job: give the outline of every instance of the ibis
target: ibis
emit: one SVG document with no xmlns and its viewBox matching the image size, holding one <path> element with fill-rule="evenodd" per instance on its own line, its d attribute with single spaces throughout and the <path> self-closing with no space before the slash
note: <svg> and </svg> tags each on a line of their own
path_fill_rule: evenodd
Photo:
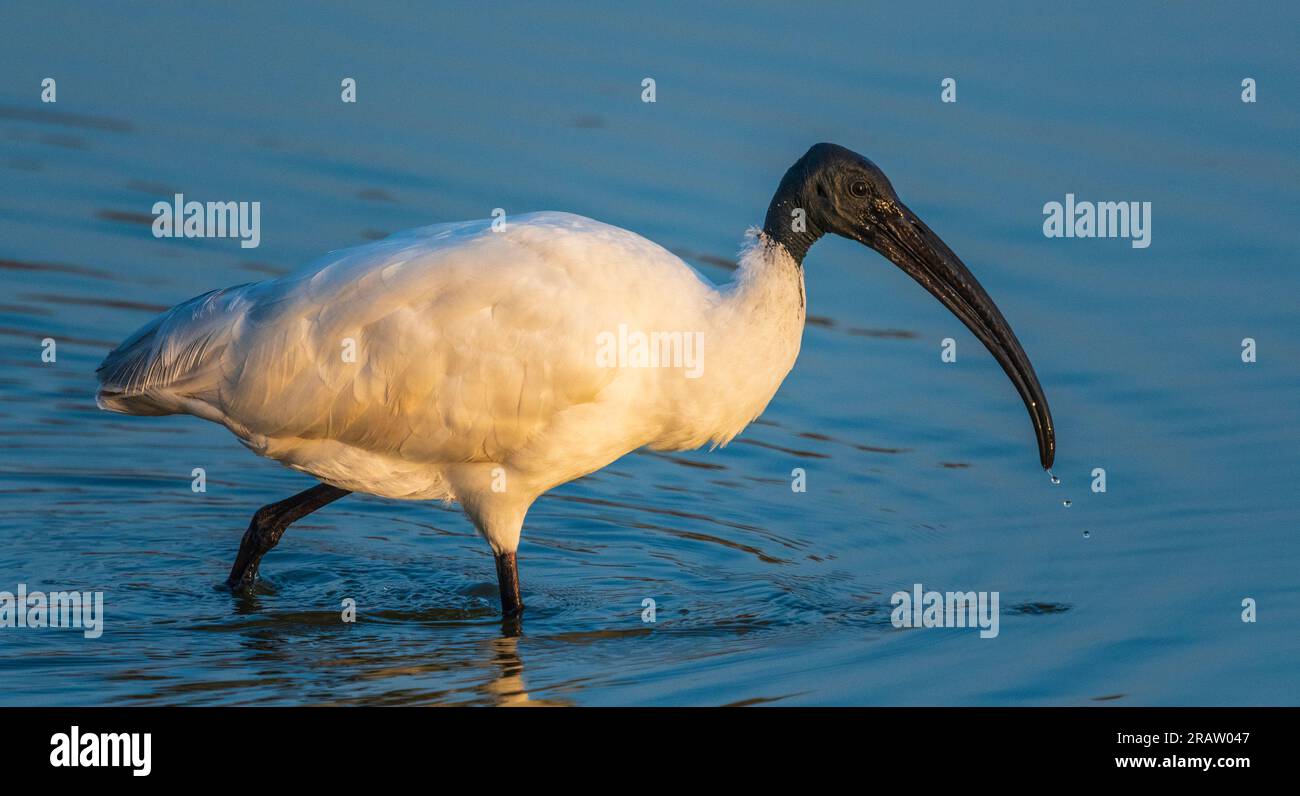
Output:
<svg viewBox="0 0 1300 796">
<path fill-rule="evenodd" d="M 1042 467 L 1049 468 L 1056 452 L 1052 416 L 1031 363 L 998 307 L 959 258 L 898 196 L 883 172 L 869 159 L 839 145 L 814 145 L 783 174 L 762 225 L 749 231 L 733 281 L 717 287 L 665 248 L 627 230 L 569 213 L 549 212 L 428 226 L 328 254 L 289 275 L 204 293 L 156 317 L 109 354 L 98 368 L 98 407 L 134 415 L 190 414 L 223 425 L 253 452 L 316 478 L 318 485 L 254 512 L 226 583 L 236 593 L 252 588 L 262 560 L 291 523 L 355 491 L 394 499 L 456 501 L 494 553 L 503 616 L 516 617 L 523 610 L 516 557 L 526 513 L 539 496 L 641 448 L 676 451 L 724 445 L 762 413 L 797 360 L 805 321 L 804 261 L 812 244 L 829 232 L 876 250 L 928 290 L 984 344 L 1011 380 L 1031 415 Z M 679 341 L 691 341 L 693 363 L 682 362 Z M 619 356 L 608 356 L 612 339 L 618 339 Z"/>
</svg>

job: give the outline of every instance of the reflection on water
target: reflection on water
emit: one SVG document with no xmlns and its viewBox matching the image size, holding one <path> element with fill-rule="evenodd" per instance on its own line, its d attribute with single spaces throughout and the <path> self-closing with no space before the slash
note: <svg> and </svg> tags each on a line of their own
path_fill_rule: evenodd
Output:
<svg viewBox="0 0 1300 796">
<path fill-rule="evenodd" d="M 1292 651 L 1300 609 L 1293 507 L 1300 350 L 1294 322 L 1297 100 L 1289 8 L 1257 30 L 1226 11 L 1211 21 L 1151 8 L 1143 25 L 1105 31 L 1111 55 L 1076 46 L 1095 16 L 1006 19 L 959 6 L 912 21 L 903 10 L 851 11 L 813 26 L 798 9 L 777 5 L 741 14 L 683 6 L 662 12 L 533 10 L 441 19 L 436 27 L 381 8 L 360 28 L 349 11 L 327 7 L 295 19 L 295 41 L 348 41 L 348 68 L 363 73 L 357 107 L 335 102 L 341 67 L 333 48 L 285 44 L 267 10 L 225 9 L 221 26 L 176 25 L 187 9 L 163 9 L 128 24 L 110 11 L 7 9 L 0 30 L 0 74 L 29 74 L 59 65 L 60 103 L 45 108 L 12 81 L 0 94 L 0 434 L 0 586 L 105 591 L 106 632 L 94 643 L 70 631 L 0 629 L 0 704 L 1190 704 L 1300 702 Z M 1063 492 L 1041 475 L 1021 405 L 994 362 L 944 310 L 880 258 L 834 240 L 819 244 L 807 261 L 809 320 L 799 364 L 765 415 L 724 451 L 635 454 L 537 501 L 519 555 L 528 614 L 521 626 L 500 622 L 491 556 L 456 508 L 350 496 L 292 527 L 265 562 L 256 592 L 237 598 L 219 588 L 253 510 L 306 487 L 304 478 L 253 457 L 221 429 L 194 419 L 109 417 L 93 406 L 94 369 L 104 354 L 154 313 L 206 290 L 281 274 L 323 252 L 422 224 L 545 208 L 571 210 L 628 227 L 664 244 L 717 282 L 731 278 L 736 248 L 790 162 L 819 139 L 864 150 L 989 287 L 1031 355 L 1057 415 Z M 1153 246 L 1135 251 L 1122 241 L 1048 241 L 1041 235 L 1041 204 L 1066 192 L 1153 201 Z M 150 206 L 174 195 L 263 202 L 263 240 L 255 254 L 228 240 L 153 240 Z M 1002 592 L 1001 634 L 987 641 L 966 630 L 895 630 L 889 595 L 913 585 Z M 1268 96 L 1244 115 L 1231 96 L 1243 63 L 1261 73 Z M 963 83 L 960 103 L 941 107 L 935 85 L 951 69 Z M 1260 340 L 1260 361 L 1246 368 L 1236 354 L 1244 335 Z M 1244 596 L 1268 607 L 1253 626 L 1238 619 Z M 638 102 L 645 72 L 659 80 L 655 105 Z M 940 363 L 939 340 L 958 340 L 958 364 Z M 1085 489 L 1097 466 L 1108 469 L 1107 493 Z M 858 30 L 890 30 L 863 51 Z M 205 468 L 207 492 L 190 490 L 193 468 Z M 44 339 L 57 341 L 57 361 L 41 361 Z"/>
</svg>

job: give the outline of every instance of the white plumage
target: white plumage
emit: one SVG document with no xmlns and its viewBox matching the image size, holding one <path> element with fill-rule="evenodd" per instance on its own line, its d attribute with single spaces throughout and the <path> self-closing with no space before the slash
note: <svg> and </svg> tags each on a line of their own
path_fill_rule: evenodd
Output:
<svg viewBox="0 0 1300 796">
<path fill-rule="evenodd" d="M 640 446 L 676 451 L 727 442 L 763 411 L 797 357 L 804 323 L 803 271 L 787 251 L 752 230 L 735 281 L 718 289 L 671 252 L 631 232 L 575 215 L 547 212 L 510 218 L 500 231 L 489 220 L 429 226 L 328 255 L 287 276 L 204 294 L 161 315 L 108 356 L 100 370 L 100 407 L 135 414 L 189 413 L 224 425 L 252 450 L 341 489 L 395 498 L 457 500 L 497 553 L 515 551 L 526 511 L 538 494 L 598 469 Z M 705 363 L 697 379 L 677 367 L 611 367 L 598 358 L 600 341 L 622 327 L 644 333 L 701 333 Z"/>
</svg>

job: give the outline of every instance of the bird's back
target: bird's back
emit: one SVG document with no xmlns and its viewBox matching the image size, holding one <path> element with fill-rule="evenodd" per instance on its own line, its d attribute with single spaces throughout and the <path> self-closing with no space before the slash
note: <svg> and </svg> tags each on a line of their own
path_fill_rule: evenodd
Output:
<svg viewBox="0 0 1300 796">
<path fill-rule="evenodd" d="M 674 328 L 674 316 L 700 318 L 719 294 L 676 256 L 632 232 L 564 213 L 537 213 L 512 219 L 495 231 L 490 221 L 435 225 L 329 255 L 285 277 L 206 293 L 160 315 L 107 356 L 99 370 L 101 408 L 134 414 L 190 413 L 225 424 L 255 450 L 290 463 L 304 450 L 338 445 L 404 461 L 493 461 L 518 449 L 568 408 L 593 401 L 621 372 L 598 365 L 592 351 L 598 335 L 624 324 L 646 328 Z"/>
</svg>

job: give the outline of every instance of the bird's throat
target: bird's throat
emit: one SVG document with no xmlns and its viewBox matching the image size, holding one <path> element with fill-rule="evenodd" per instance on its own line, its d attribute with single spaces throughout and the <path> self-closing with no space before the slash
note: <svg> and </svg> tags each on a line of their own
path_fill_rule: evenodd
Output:
<svg viewBox="0 0 1300 796">
<path fill-rule="evenodd" d="M 805 181 L 803 173 L 797 164 L 786 173 L 775 193 L 768 208 L 763 230 L 770 239 L 783 246 L 800 268 L 809 248 L 826 232 L 808 210 L 808 203 L 804 201 L 805 191 Z"/>
</svg>

